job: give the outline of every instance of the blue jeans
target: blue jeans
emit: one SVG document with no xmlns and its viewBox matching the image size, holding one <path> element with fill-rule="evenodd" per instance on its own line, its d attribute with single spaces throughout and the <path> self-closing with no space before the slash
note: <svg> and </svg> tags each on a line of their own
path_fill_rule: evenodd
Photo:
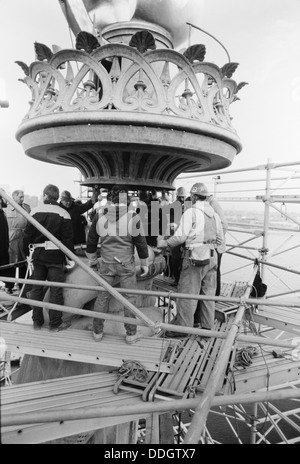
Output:
<svg viewBox="0 0 300 464">
<path fill-rule="evenodd" d="M 65 276 L 63 264 L 44 263 L 38 262 L 34 262 L 34 269 L 32 279 L 36 280 L 56 282 L 65 282 Z M 50 298 L 48 302 L 59 305 L 64 305 L 63 290 L 61 287 L 50 287 Z M 62 321 L 62 312 L 60 311 L 49 309 L 49 323 L 51 327 L 56 327 L 60 325 Z M 45 293 L 45 289 L 44 286 L 33 285 L 30 294 L 31 299 L 39 301 L 43 301 Z M 44 323 L 43 310 L 39 307 L 33 307 L 33 313 L 32 317 L 33 321 L 41 325 Z"/>
<path fill-rule="evenodd" d="M 216 254 L 210 259 L 210 263 L 204 266 L 199 267 L 193 266 L 190 262 L 187 255 L 183 258 L 182 269 L 178 286 L 178 293 L 183 293 L 199 295 L 215 296 L 216 288 L 217 266 L 217 261 Z M 194 321 L 194 315 L 197 305 L 198 300 L 188 299 L 178 299 L 176 304 L 177 308 L 177 312 L 174 324 L 189 327 L 193 327 Z M 204 329 L 212 329 L 214 325 L 215 311 L 215 301 L 205 301 L 201 301 L 200 320 L 201 327 Z"/>
<path fill-rule="evenodd" d="M 129 263 L 122 265 L 118 263 L 105 263 L 100 258 L 100 266 L 99 273 L 102 278 L 111 285 L 112 285 L 117 275 L 120 279 L 120 288 L 136 289 L 136 270 L 134 260 Z M 109 302 L 111 295 L 107 292 L 103 291 L 99 293 L 94 305 L 94 311 L 98 312 L 107 313 L 109 310 Z M 93 321 L 93 331 L 96 333 L 102 333 L 103 331 L 104 322 L 102 319 L 94 318 Z M 124 325 L 127 335 L 132 335 L 136 333 L 137 327 L 134 325 L 125 323 Z M 123 295 L 134 305 L 136 305 L 136 295 Z M 135 317 L 135 315 L 128 309 L 124 307 L 124 317 Z"/>
</svg>

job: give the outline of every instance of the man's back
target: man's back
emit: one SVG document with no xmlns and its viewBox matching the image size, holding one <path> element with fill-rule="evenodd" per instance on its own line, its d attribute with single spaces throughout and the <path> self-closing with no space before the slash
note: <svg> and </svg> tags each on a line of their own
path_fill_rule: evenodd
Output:
<svg viewBox="0 0 300 464">
<path fill-rule="evenodd" d="M 66 211 L 57 204 L 44 204 L 33 209 L 31 213 L 32 217 L 45 228 L 68 248 L 73 251 L 73 234 L 70 216 L 67 211 Z M 30 243 L 37 244 L 44 243 L 48 240 L 39 229 L 33 226 L 29 221 L 24 232 L 24 250 L 28 251 L 28 247 Z M 39 257 L 39 259 L 54 262 L 62 262 L 64 258 L 64 254 L 59 249 L 55 250 L 47 250 L 44 248 L 37 248 L 34 253 L 35 258 Z"/>
</svg>

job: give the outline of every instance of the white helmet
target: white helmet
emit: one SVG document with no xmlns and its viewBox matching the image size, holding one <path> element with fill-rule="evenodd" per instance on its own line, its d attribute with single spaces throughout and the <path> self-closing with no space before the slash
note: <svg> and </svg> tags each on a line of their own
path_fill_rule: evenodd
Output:
<svg viewBox="0 0 300 464">
<path fill-rule="evenodd" d="M 193 185 L 190 191 L 191 194 L 194 194 L 207 197 L 210 196 L 210 193 L 209 193 L 207 188 L 205 184 L 203 183 L 197 183 Z"/>
<path fill-rule="evenodd" d="M 186 194 L 186 189 L 183 187 L 179 187 L 176 192 L 176 195 L 179 196 L 184 196 L 185 198 Z"/>
</svg>

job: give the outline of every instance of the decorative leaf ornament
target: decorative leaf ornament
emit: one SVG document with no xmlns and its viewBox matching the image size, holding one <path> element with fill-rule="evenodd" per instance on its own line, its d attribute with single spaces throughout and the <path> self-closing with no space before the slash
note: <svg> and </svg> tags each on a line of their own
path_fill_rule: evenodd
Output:
<svg viewBox="0 0 300 464">
<path fill-rule="evenodd" d="M 19 65 L 22 69 L 27 77 L 28 75 L 29 77 L 29 68 L 27 64 L 21 61 L 15 61 L 15 63 Z"/>
<path fill-rule="evenodd" d="M 50 48 L 43 44 L 36 42 L 35 41 L 34 45 L 36 56 L 36 57 L 39 61 L 43 61 L 45 60 L 49 62 L 53 55 L 53 53 Z"/>
<path fill-rule="evenodd" d="M 196 44 L 189 47 L 185 50 L 183 54 L 189 61 L 191 63 L 198 61 L 202 62 L 204 60 L 206 52 L 206 48 L 205 45 L 201 44 Z"/>
<path fill-rule="evenodd" d="M 248 85 L 248 83 L 243 81 L 244 82 L 239 83 L 237 86 L 236 93 L 240 90 L 246 85 Z"/>
<path fill-rule="evenodd" d="M 140 53 L 144 53 L 149 49 L 156 49 L 156 47 L 155 40 L 153 36 L 149 31 L 144 30 L 138 32 L 133 35 L 129 43 L 130 47 L 137 48 Z"/>
<path fill-rule="evenodd" d="M 239 63 L 238 63 L 228 62 L 230 63 L 226 63 L 221 69 L 222 75 L 224 77 L 231 78 L 233 74 L 239 65 Z"/>
<path fill-rule="evenodd" d="M 98 40 L 94 35 L 90 33 L 85 31 L 82 31 L 77 34 L 76 39 L 76 49 L 79 50 L 83 50 L 87 52 L 89 54 L 94 50 L 100 47 L 99 41 Z"/>
</svg>

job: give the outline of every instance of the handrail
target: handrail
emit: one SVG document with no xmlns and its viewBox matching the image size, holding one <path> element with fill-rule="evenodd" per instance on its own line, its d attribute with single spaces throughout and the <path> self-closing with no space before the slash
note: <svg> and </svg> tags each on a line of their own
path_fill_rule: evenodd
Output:
<svg viewBox="0 0 300 464">
<path fill-rule="evenodd" d="M 220 174 L 224 175 L 227 174 L 243 172 L 259 170 L 263 170 L 268 168 L 268 164 L 264 164 L 266 165 L 259 165 L 247 168 L 243 168 L 232 170 L 227 170 L 213 171 L 210 175 L 216 175 Z M 300 161 L 293 161 L 295 162 L 281 163 L 271 163 L 270 166 L 272 168 L 276 168 L 285 167 L 289 166 L 300 165 Z M 192 174 L 187 176 L 178 176 L 179 180 L 183 179 L 197 177 L 195 178 L 202 177 L 206 177 L 210 174 L 206 172 L 207 173 L 200 172 L 196 172 Z"/>
<path fill-rule="evenodd" d="M 256 261 L 259 263 L 268 266 L 283 270 L 289 272 L 299 275 L 300 275 L 300 271 L 294 270 L 296 269 L 287 268 L 283 266 L 277 265 L 268 261 L 266 261 L 254 258 L 248 257 L 244 255 L 240 255 L 240 254 L 229 251 L 228 250 L 228 254 L 229 254 L 249 260 L 254 261 L 258 260 Z"/>
<path fill-rule="evenodd" d="M 229 302 L 237 305 L 241 301 L 240 297 L 218 296 L 171 292 L 172 291 L 165 292 L 161 291 L 130 289 L 115 288 L 115 291 L 119 293 L 142 295 L 149 296 L 155 296 L 168 298 L 185 299 L 192 299 L 202 301 L 209 301 L 213 300 L 217 302 Z M 107 291 L 104 287 L 75 284 L 60 282 L 55 282 L 34 280 L 30 279 L 30 280 L 0 276 L 0 280 L 6 281 L 8 282 L 29 283 L 33 285 L 41 285 L 51 287 L 70 288 L 97 291 Z M 26 304 L 29 300 L 18 296 L 5 294 L 5 300 L 10 301 L 19 301 Z M 263 300 L 263 305 L 274 305 L 284 307 L 291 307 L 291 304 L 283 301 L 268 301 L 268 304 Z M 245 298 L 245 304 L 254 305 L 262 304 L 262 300 L 259 298 Z M 36 303 L 35 306 L 40 306 L 42 302 L 35 300 L 30 300 L 31 301 Z M 49 303 L 43 301 L 43 306 Z M 65 307 L 64 306 L 58 305 L 60 309 Z"/>
</svg>

